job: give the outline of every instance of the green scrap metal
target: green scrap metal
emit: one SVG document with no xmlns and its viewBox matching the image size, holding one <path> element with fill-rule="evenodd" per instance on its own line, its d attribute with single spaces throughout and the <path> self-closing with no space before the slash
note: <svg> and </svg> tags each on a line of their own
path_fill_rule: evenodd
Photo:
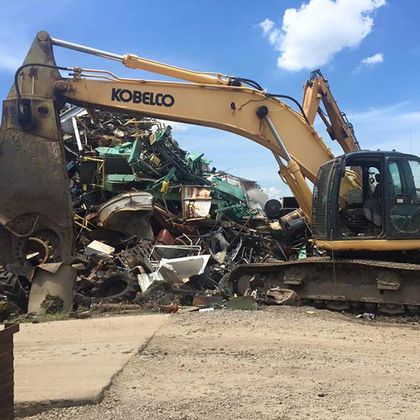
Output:
<svg viewBox="0 0 420 420">
<path fill-rule="evenodd" d="M 214 189 L 230 196 L 232 196 L 236 198 L 236 199 L 246 203 L 247 202 L 247 198 L 246 194 L 243 189 L 239 186 L 235 185 L 233 185 L 219 178 L 215 177 L 211 179 L 213 184 Z"/>
<path fill-rule="evenodd" d="M 166 203 L 172 203 L 176 208 L 180 208 L 181 198 L 180 189 L 181 185 L 204 186 L 211 186 L 211 213 L 217 222 L 224 218 L 239 222 L 258 213 L 251 209 L 246 191 L 241 185 L 228 182 L 217 175 L 216 168 L 210 169 L 210 161 L 204 157 L 204 153 L 194 152 L 187 152 L 180 148 L 177 143 L 172 137 L 172 127 L 168 126 L 152 132 L 151 130 L 136 133 L 128 138 L 131 140 L 107 147 L 101 146 L 94 148 L 97 156 L 103 164 L 97 166 L 101 173 L 94 178 L 102 182 L 94 182 L 94 187 L 112 193 L 119 193 L 133 188 L 146 190 L 152 193 L 157 202 Z"/>
</svg>

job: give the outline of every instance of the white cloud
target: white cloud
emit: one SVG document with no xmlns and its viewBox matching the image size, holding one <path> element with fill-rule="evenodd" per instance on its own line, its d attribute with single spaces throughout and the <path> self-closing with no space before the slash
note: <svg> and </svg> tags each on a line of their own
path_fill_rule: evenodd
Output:
<svg viewBox="0 0 420 420">
<path fill-rule="evenodd" d="M 381 107 L 370 108 L 364 111 L 358 112 L 350 112 L 349 117 L 351 120 L 361 124 L 365 123 L 369 124 L 372 119 L 388 119 L 389 116 L 406 115 L 408 113 L 404 111 L 412 104 L 408 101 L 405 101 Z"/>
<path fill-rule="evenodd" d="M 266 35 L 273 29 L 275 25 L 273 21 L 267 18 L 265 20 L 258 24 L 258 25 L 262 30 L 264 35 Z"/>
<path fill-rule="evenodd" d="M 363 66 L 369 66 L 369 67 L 382 63 L 384 60 L 383 54 L 381 53 L 377 53 L 373 55 L 366 57 L 362 59 L 360 64 Z"/>
<path fill-rule="evenodd" d="M 281 53 L 277 61 L 278 67 L 291 71 L 298 71 L 304 69 L 312 69 L 330 62 L 335 54 L 346 48 L 356 48 L 373 29 L 373 12 L 386 4 L 386 0 L 310 0 L 299 8 L 290 8 L 285 10 L 281 28 L 276 27 L 273 21 L 266 19 L 259 24 L 264 35 L 275 49 Z"/>
<path fill-rule="evenodd" d="M 419 128 L 420 120 L 420 110 L 410 102 L 402 102 L 387 106 L 369 109 L 364 112 L 353 113 L 349 113 L 349 119 L 353 123 L 357 137 L 363 149 L 378 150 L 391 150 L 395 149 L 401 152 L 412 153 L 420 156 L 420 132 Z"/>
<path fill-rule="evenodd" d="M 269 199 L 278 199 L 284 197 L 284 195 L 291 195 L 290 191 L 288 191 L 287 187 L 283 188 L 280 188 L 276 186 L 268 186 L 270 187 L 265 187 L 264 186 L 263 191 L 268 195 Z"/>
</svg>

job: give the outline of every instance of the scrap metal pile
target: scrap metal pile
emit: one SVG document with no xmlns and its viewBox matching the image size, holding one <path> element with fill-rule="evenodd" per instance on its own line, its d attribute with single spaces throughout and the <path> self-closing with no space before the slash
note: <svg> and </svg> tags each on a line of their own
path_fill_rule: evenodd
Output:
<svg viewBox="0 0 420 420">
<path fill-rule="evenodd" d="M 286 259 L 301 245 L 299 241 L 291 241 L 286 248 L 287 241 L 262 211 L 267 198 L 256 182 L 239 178 L 212 167 L 202 154 L 182 150 L 172 136 L 171 127 L 156 120 L 145 118 L 139 119 L 103 112 L 88 112 L 81 108 L 74 107 L 66 110 L 60 117 L 74 214 L 75 237 L 77 281 L 73 289 L 72 308 L 126 302 L 152 309 L 174 308 L 178 305 L 198 304 L 212 301 L 222 303 L 232 292 L 228 281 L 229 273 L 236 264 L 265 262 L 274 259 Z M 17 312 L 27 312 L 31 280 L 3 272 L 0 282 L 0 301 L 12 303 Z M 53 238 L 50 249 L 46 263 L 55 263 Z M 57 302 L 49 295 L 52 304 L 43 302 L 43 309 L 55 308 Z M 36 252 L 27 257 L 37 259 Z M 49 238 L 41 238 L 43 242 L 49 243 Z"/>
</svg>

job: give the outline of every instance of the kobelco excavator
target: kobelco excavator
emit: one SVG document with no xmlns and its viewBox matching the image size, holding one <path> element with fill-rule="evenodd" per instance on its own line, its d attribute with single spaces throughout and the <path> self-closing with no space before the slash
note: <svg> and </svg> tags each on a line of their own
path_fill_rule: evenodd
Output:
<svg viewBox="0 0 420 420">
<path fill-rule="evenodd" d="M 303 106 L 287 95 L 267 93 L 257 82 L 245 78 L 188 70 L 127 54 L 119 55 L 52 38 L 45 32 L 39 32 L 36 37 L 22 66 L 17 69 L 13 85 L 4 103 L 0 139 L 0 179 L 1 185 L 0 214 L 0 262 L 9 270 L 23 275 L 29 268 L 26 256 L 33 249 L 43 249 L 44 254 L 51 246 L 64 264 L 71 264 L 73 256 L 73 218 L 58 113 L 66 103 L 82 106 L 89 110 L 98 109 L 214 127 L 241 135 L 269 149 L 278 163 L 280 176 L 287 183 L 298 202 L 305 222 L 311 227 L 313 248 L 322 251 L 317 256 L 300 260 L 238 266 L 231 274 L 231 281 L 239 294 L 256 282 L 293 289 L 303 301 L 340 309 L 361 305 L 391 313 L 416 312 L 420 307 L 420 158 L 396 152 L 361 151 L 351 126 L 339 109 L 321 72 L 315 72 L 305 87 Z M 53 55 L 53 46 L 63 47 L 118 61 L 129 67 L 153 72 L 180 79 L 185 82 L 160 81 L 120 78 L 108 71 L 58 66 Z M 339 142 L 345 153 L 335 158 L 314 128 L 313 123 L 318 112 L 321 116 L 331 137 Z M 299 108 L 296 112 L 286 102 L 291 99 Z M 69 72 L 69 77 L 63 77 L 59 71 Z M 326 113 L 320 110 L 320 101 L 324 104 Z M 307 182 L 313 183 L 313 194 Z"/>
</svg>

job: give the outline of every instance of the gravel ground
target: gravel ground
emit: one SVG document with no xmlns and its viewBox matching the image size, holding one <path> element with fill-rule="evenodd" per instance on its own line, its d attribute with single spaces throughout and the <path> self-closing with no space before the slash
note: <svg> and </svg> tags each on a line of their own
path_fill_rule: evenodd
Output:
<svg viewBox="0 0 420 420">
<path fill-rule="evenodd" d="M 213 419 L 217 418 L 270 419 L 391 419 L 395 418 L 420 419 L 420 360 L 418 352 L 420 344 L 420 326 L 415 323 L 401 325 L 391 322 L 358 320 L 340 314 L 308 308 L 279 307 L 256 311 L 217 311 L 206 313 L 192 313 L 172 316 L 168 325 L 161 329 L 142 353 L 134 357 L 117 378 L 101 404 L 52 410 L 26 419 L 92 419 Z"/>
</svg>

